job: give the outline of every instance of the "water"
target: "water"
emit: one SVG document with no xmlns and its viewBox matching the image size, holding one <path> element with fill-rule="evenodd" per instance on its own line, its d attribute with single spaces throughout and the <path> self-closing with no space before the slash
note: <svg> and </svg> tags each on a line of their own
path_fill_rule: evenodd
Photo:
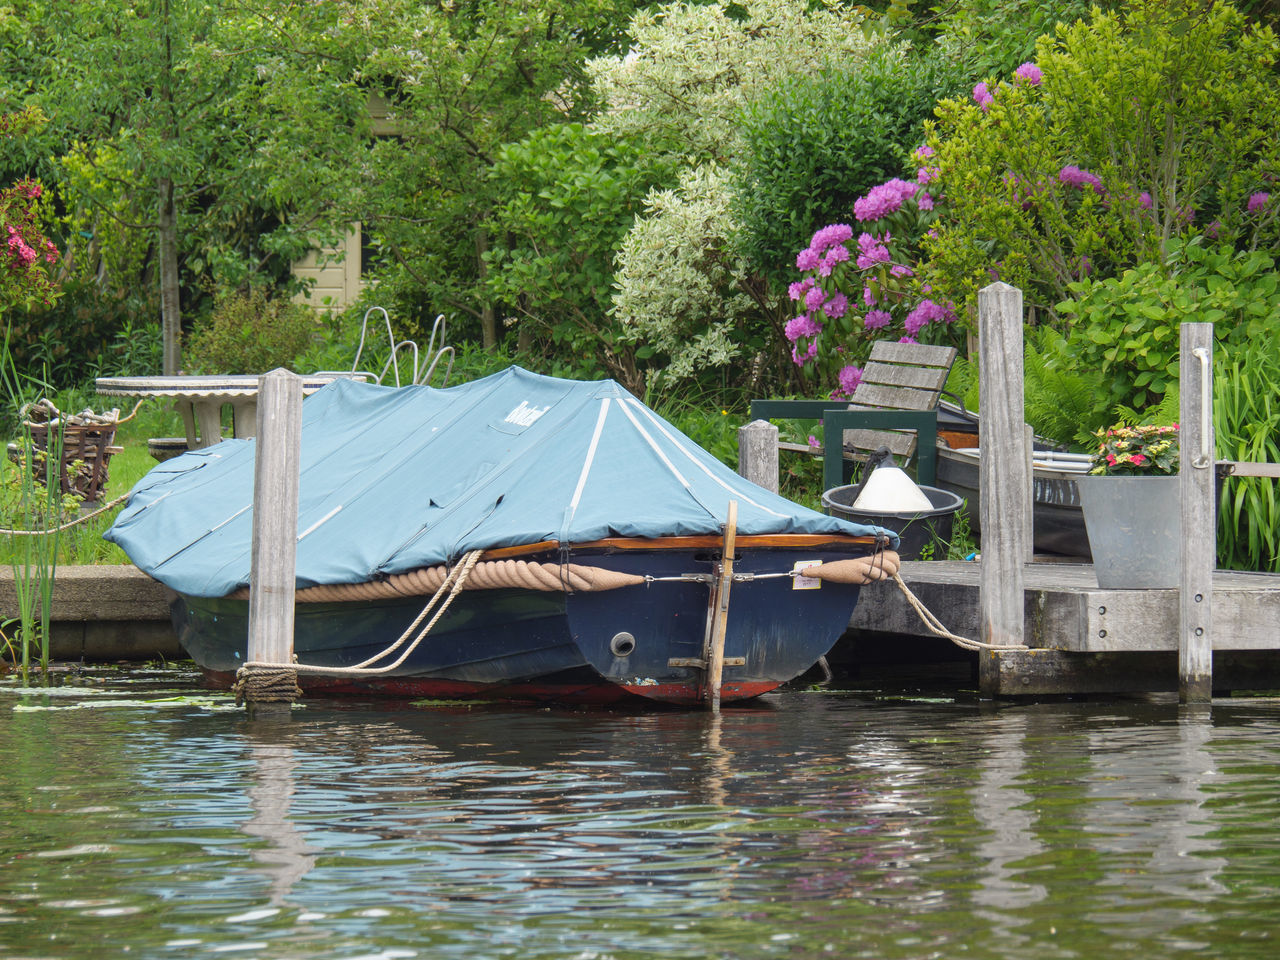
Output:
<svg viewBox="0 0 1280 960">
<path fill-rule="evenodd" d="M 142 684 L 136 675 L 57 695 L 24 695 L 0 686 L 0 957 L 467 958 L 933 958 L 1276 957 L 1280 932 L 1280 700 L 1219 701 L 1208 715 L 1169 703 L 982 704 L 968 699 L 881 699 L 868 692 L 785 692 L 721 715 L 311 701 L 287 723 L 251 723 L 221 695 L 208 696 L 171 673 Z M 187 699 L 147 703 L 177 692 Z"/>
</svg>

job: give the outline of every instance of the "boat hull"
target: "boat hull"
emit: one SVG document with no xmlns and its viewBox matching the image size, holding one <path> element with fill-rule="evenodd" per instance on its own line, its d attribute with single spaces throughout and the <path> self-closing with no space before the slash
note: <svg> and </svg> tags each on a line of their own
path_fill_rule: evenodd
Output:
<svg viewBox="0 0 1280 960">
<path fill-rule="evenodd" d="M 603 703 L 635 698 L 691 706 L 706 701 L 706 671 L 695 663 L 705 656 L 712 585 L 721 558 L 718 549 L 706 546 L 677 549 L 642 549 L 631 543 L 572 553 L 571 562 L 648 577 L 645 583 L 606 591 L 554 592 L 520 589 L 462 590 L 443 617 L 404 662 L 387 674 L 351 678 L 299 673 L 299 682 L 306 693 L 370 693 L 403 697 L 466 698 Z M 829 650 L 846 628 L 860 594 L 858 585 L 824 582 L 818 587 L 789 576 L 797 562 L 830 561 L 871 553 L 866 543 L 738 549 L 726 625 L 721 701 L 756 697 L 803 673 Z M 296 604 L 295 655 L 301 664 L 349 667 L 377 654 L 400 637 L 424 607 L 428 597 L 398 597 L 380 600 Z M 174 602 L 174 619 L 183 646 L 214 684 L 229 684 L 247 655 L 248 601 L 183 597 Z M 559 551 L 528 559 L 562 560 Z M 377 664 L 394 661 L 403 648 Z"/>
</svg>

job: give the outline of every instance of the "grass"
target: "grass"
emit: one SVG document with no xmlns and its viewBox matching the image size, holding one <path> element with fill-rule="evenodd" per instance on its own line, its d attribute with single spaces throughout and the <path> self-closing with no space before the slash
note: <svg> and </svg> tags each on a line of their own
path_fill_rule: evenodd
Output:
<svg viewBox="0 0 1280 960">
<path fill-rule="evenodd" d="M 134 417 L 121 425 L 117 431 L 115 445 L 124 449 L 110 460 L 107 482 L 101 502 L 105 504 L 128 492 L 156 463 L 146 449 L 149 437 L 181 435 L 183 429 L 179 418 L 165 400 L 150 400 L 145 403 Z M 118 506 L 63 532 L 58 536 L 57 565 L 98 564 L 129 564 L 128 558 L 120 548 L 102 539 L 102 535 L 121 510 Z M 0 536 L 0 564 L 22 563 L 26 537 Z M 20 491 L 24 482 L 18 467 L 5 457 L 0 463 L 0 488 L 6 491 Z M 20 510 L 14 509 L 7 497 L 0 512 L 0 526 L 8 528 L 20 525 Z M 59 403 L 60 409 L 80 409 L 90 404 L 83 402 L 77 405 Z M 100 411 L 104 405 L 99 401 L 94 407 Z"/>
</svg>

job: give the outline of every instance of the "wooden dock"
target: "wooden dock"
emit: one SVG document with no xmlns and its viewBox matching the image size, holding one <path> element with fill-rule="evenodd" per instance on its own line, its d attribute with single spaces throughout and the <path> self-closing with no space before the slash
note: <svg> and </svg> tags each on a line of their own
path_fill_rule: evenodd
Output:
<svg viewBox="0 0 1280 960">
<path fill-rule="evenodd" d="M 1178 685 L 1179 590 L 1111 590 L 1099 588 L 1090 563 L 1036 562 L 1023 566 L 1025 651 L 992 651 L 969 655 L 989 661 L 982 692 L 993 696 L 1177 691 Z M 1216 571 L 1213 575 L 1214 621 L 1214 690 L 1280 688 L 1280 574 Z M 954 634 L 976 640 L 980 634 L 980 563 L 952 561 L 903 563 L 901 574 L 910 591 Z M 918 648 L 901 640 L 926 635 L 927 629 L 896 583 L 888 582 L 864 588 L 844 644 L 880 661 L 896 645 L 907 657 L 921 655 Z M 859 653 L 837 649 L 832 657 L 856 663 Z"/>
</svg>

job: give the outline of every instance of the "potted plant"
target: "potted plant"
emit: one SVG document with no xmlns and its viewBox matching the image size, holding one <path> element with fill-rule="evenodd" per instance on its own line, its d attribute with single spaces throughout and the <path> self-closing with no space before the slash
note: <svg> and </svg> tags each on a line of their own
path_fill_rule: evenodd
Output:
<svg viewBox="0 0 1280 960">
<path fill-rule="evenodd" d="M 1101 588 L 1172 588 L 1179 585 L 1181 556 L 1178 425 L 1129 425 L 1119 424 L 1095 433 L 1098 443 L 1089 472 L 1077 484 L 1095 570 Z"/>
</svg>

